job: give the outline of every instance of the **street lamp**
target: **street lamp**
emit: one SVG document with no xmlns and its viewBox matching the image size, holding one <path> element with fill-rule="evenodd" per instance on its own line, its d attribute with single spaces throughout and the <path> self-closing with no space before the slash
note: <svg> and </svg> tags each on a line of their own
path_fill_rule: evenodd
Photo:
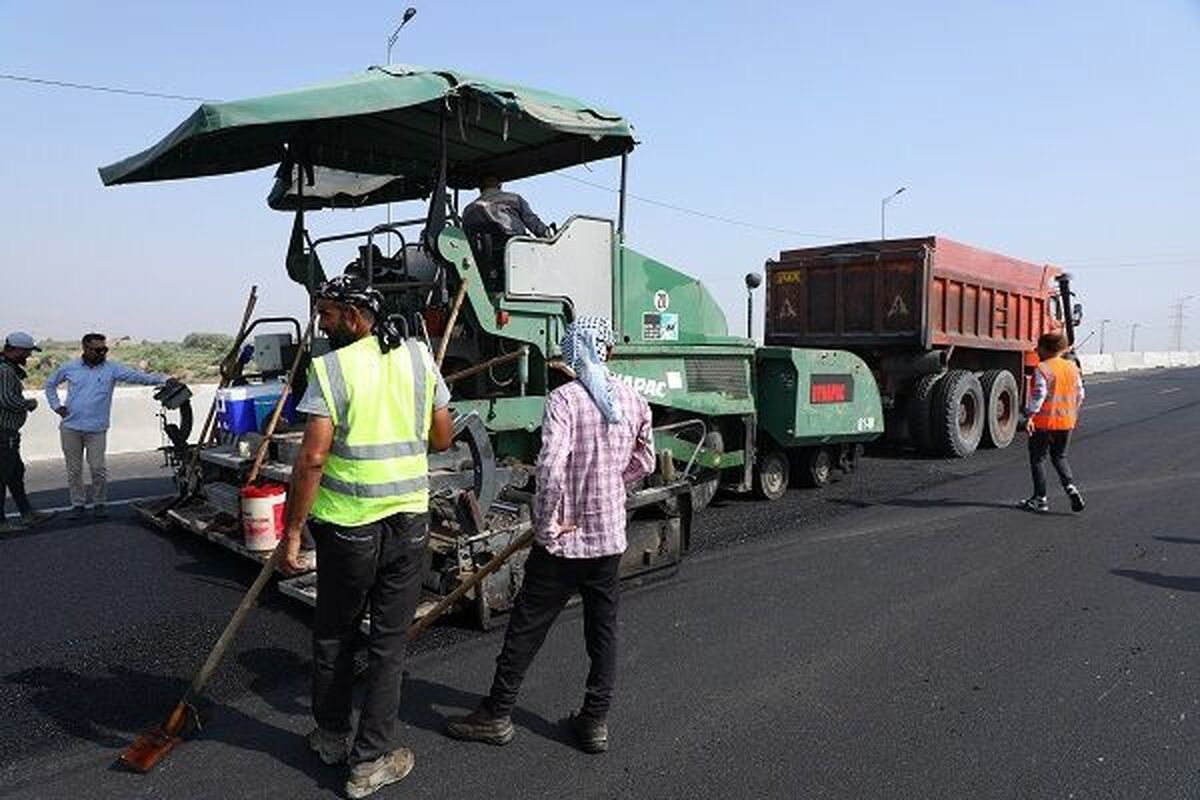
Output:
<svg viewBox="0 0 1200 800">
<path fill-rule="evenodd" d="M 1135 349 L 1136 333 L 1139 326 L 1140 328 L 1140 323 L 1135 322 L 1131 324 L 1130 342 L 1129 349 L 1130 352 L 1135 352 L 1136 348 Z"/>
<path fill-rule="evenodd" d="M 408 7 L 403 14 L 401 21 L 388 38 L 387 45 L 385 66 L 392 64 L 392 50 L 403 27 L 416 15 L 417 11 L 414 7 Z M 386 205 L 387 215 L 387 223 L 389 228 L 392 222 L 391 205 L 389 201 Z M 387 240 L 387 247 L 389 258 L 392 254 L 392 236 L 390 233 L 385 237 Z"/>
<path fill-rule="evenodd" d="M 401 30 L 416 14 L 417 10 L 412 7 L 408 7 L 405 11 L 399 24 L 387 39 L 387 52 L 385 65 L 391 65 L 391 55 L 392 49 L 397 40 Z"/>
<path fill-rule="evenodd" d="M 889 195 L 881 199 L 881 211 L 880 218 L 881 222 L 880 235 L 880 240 L 886 240 L 886 210 L 887 204 L 900 194 L 906 190 L 906 187 L 902 186 Z"/>
<path fill-rule="evenodd" d="M 1105 350 L 1105 326 L 1113 320 L 1105 318 L 1100 321 L 1100 329 L 1099 333 L 1100 337 L 1099 342 L 1099 353 L 1103 354 Z"/>
</svg>

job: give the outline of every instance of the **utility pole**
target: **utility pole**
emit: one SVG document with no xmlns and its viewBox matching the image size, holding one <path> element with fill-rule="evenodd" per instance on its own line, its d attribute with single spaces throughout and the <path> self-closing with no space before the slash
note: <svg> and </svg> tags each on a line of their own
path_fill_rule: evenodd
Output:
<svg viewBox="0 0 1200 800">
<path fill-rule="evenodd" d="M 1136 322 L 1131 324 L 1130 342 L 1129 349 L 1130 352 L 1136 352 L 1135 344 L 1136 338 L 1136 333 L 1138 328 L 1140 324 Z"/>
<path fill-rule="evenodd" d="M 1184 306 L 1188 300 L 1193 299 L 1194 295 L 1189 295 L 1179 299 L 1173 306 L 1171 329 L 1172 336 L 1171 341 L 1172 349 L 1176 351 L 1182 350 L 1182 344 L 1184 321 Z"/>
<path fill-rule="evenodd" d="M 1100 321 L 1099 342 L 1099 353 L 1104 355 L 1105 349 L 1105 326 L 1113 320 L 1106 318 Z"/>
</svg>

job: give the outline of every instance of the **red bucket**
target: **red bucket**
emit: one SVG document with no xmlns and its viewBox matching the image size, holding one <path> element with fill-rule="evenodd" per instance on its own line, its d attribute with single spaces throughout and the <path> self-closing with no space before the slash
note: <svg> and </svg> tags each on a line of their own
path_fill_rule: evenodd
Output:
<svg viewBox="0 0 1200 800">
<path fill-rule="evenodd" d="M 272 551 L 283 537 L 285 524 L 286 487 L 280 484 L 269 483 L 260 485 L 244 486 L 241 490 L 241 517 L 245 547 L 253 551 Z"/>
</svg>

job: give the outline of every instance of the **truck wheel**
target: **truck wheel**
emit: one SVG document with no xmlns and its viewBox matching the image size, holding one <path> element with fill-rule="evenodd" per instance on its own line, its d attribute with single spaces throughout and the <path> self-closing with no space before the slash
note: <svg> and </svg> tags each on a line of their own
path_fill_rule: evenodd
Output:
<svg viewBox="0 0 1200 800">
<path fill-rule="evenodd" d="M 986 404 L 986 420 L 981 445 L 1000 449 L 1009 446 L 1015 437 L 1019 414 L 1019 394 L 1016 380 L 1012 373 L 1007 370 L 991 370 L 983 373 L 980 379 L 982 391 Z"/>
<path fill-rule="evenodd" d="M 946 455 L 961 458 L 969 456 L 978 447 L 985 425 L 985 407 L 983 391 L 978 378 L 971 372 L 964 370 L 950 370 L 938 384 L 933 400 L 934 437 L 938 450 Z"/>
<path fill-rule="evenodd" d="M 910 443 L 921 452 L 931 452 L 934 448 L 932 405 L 933 392 L 944 373 L 932 373 L 921 376 L 914 384 L 906 408 Z"/>
<path fill-rule="evenodd" d="M 813 488 L 821 488 L 828 484 L 831 478 L 833 467 L 833 460 L 828 449 L 824 448 L 813 448 L 801 453 L 799 465 L 802 479 L 804 484 Z"/>
<path fill-rule="evenodd" d="M 761 452 L 756 460 L 754 472 L 754 486 L 755 492 L 759 497 L 770 501 L 777 500 L 785 494 L 789 485 L 790 464 L 786 456 L 780 450 L 770 449 Z"/>
</svg>

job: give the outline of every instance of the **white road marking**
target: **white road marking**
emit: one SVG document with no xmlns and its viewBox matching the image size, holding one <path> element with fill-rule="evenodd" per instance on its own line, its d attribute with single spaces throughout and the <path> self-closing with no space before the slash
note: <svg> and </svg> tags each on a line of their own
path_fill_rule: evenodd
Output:
<svg viewBox="0 0 1200 800">
<path fill-rule="evenodd" d="M 1107 379 L 1089 379 L 1085 380 L 1086 385 L 1090 386 L 1097 385 L 1101 385 L 1118 382 L 1122 382 L 1126 380 L 1126 378 L 1109 378 Z"/>
<path fill-rule="evenodd" d="M 136 502 L 150 499 L 163 497 L 167 492 L 106 502 L 106 507 L 110 508 L 127 505 Z M 52 513 L 60 513 L 69 511 L 74 507 L 69 505 L 44 509 L 38 509 L 36 510 Z M 9 518 L 18 518 L 20 513 L 11 513 L 6 516 Z M 95 518 L 89 516 L 90 520 Z"/>
<path fill-rule="evenodd" d="M 1116 405 L 1118 403 L 1115 401 L 1106 401 L 1102 402 L 1093 404 L 1085 404 L 1083 408 L 1088 410 L 1110 406 Z"/>
<path fill-rule="evenodd" d="M 1181 390 L 1180 387 L 1172 387 L 1159 391 L 1158 394 L 1163 395 L 1179 391 Z"/>
</svg>

